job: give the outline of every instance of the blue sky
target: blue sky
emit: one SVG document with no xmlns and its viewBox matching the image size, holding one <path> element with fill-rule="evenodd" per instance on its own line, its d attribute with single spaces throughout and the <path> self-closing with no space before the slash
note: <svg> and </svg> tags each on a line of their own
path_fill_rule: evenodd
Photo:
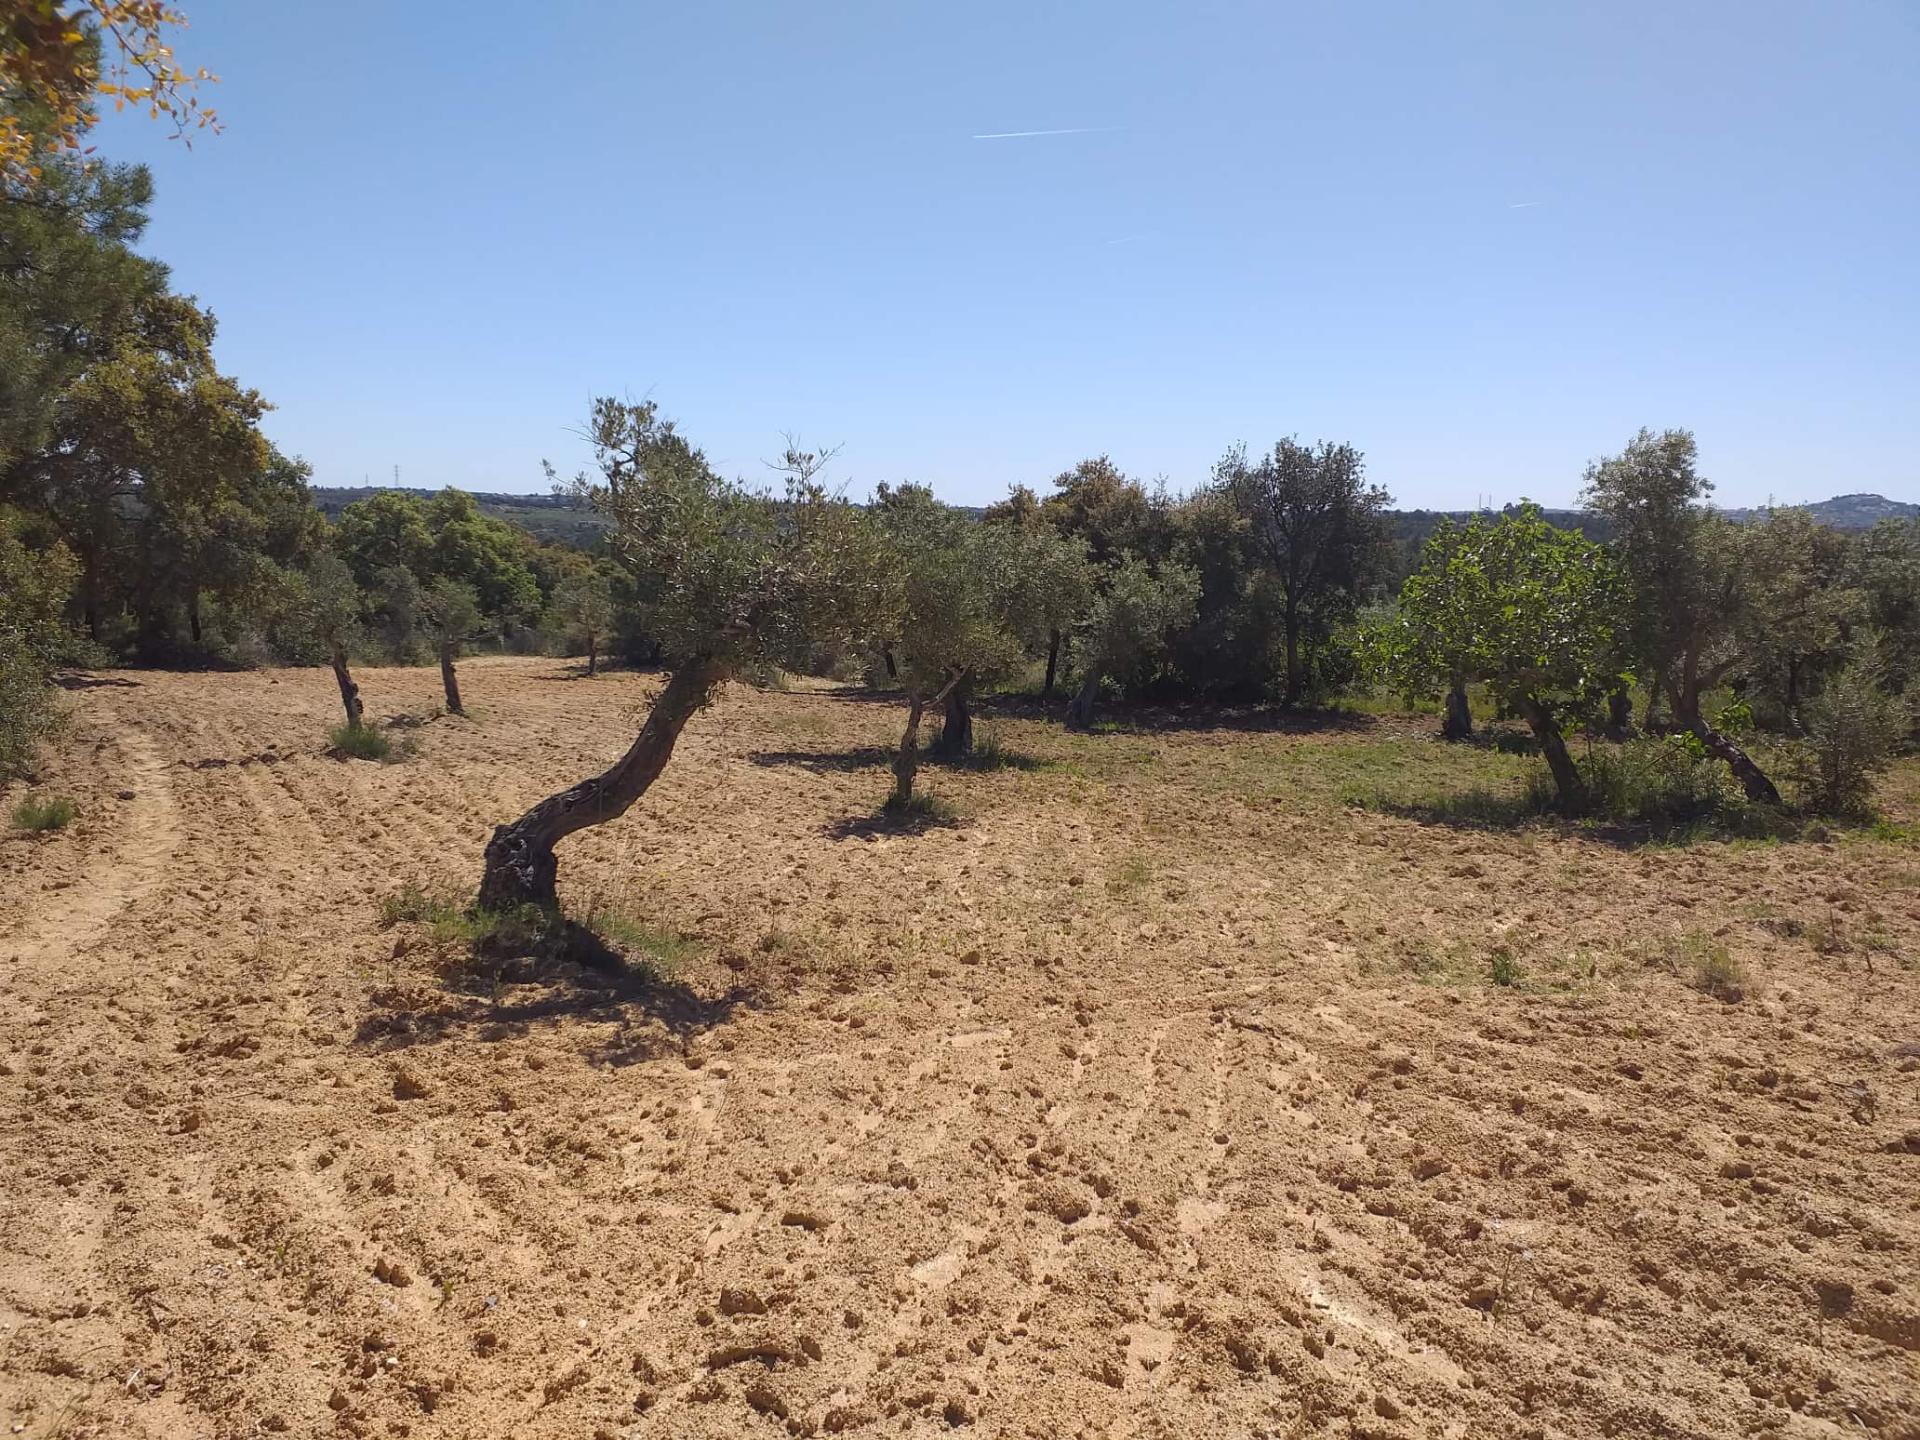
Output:
<svg viewBox="0 0 1920 1440">
<path fill-rule="evenodd" d="M 224 133 L 184 149 L 153 125 L 112 116 L 97 136 L 104 153 L 151 162 L 159 191 L 147 243 L 221 319 L 220 361 L 278 405 L 269 432 L 331 484 L 388 483 L 536 491 L 543 456 L 570 471 L 586 458 L 576 433 L 594 393 L 652 394 L 727 472 L 758 476 L 784 430 L 845 447 L 836 474 L 854 487 L 917 478 L 956 502 L 982 502 L 1104 451 L 1130 472 L 1188 489 L 1235 439 L 1259 448 L 1286 434 L 1352 441 L 1400 504 L 1461 507 L 1480 497 L 1571 501 L 1584 464 L 1646 426 L 1691 426 L 1723 504 L 1812 499 L 1855 489 L 1920 500 L 1920 11 L 1908 1 L 1512 4 L 703 4 L 273 3 L 191 0 L 181 58 L 216 70 Z"/>
</svg>

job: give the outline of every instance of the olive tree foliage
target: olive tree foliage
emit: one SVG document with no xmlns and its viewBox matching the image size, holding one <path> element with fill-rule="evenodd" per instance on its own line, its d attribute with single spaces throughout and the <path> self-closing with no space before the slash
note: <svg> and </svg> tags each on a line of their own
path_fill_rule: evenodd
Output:
<svg viewBox="0 0 1920 1440">
<path fill-rule="evenodd" d="M 1102 578 L 1075 636 L 1081 682 L 1069 709 L 1068 724 L 1089 729 L 1102 680 L 1130 676 L 1150 660 L 1164 653 L 1171 636 L 1193 622 L 1199 599 L 1199 575 L 1189 566 L 1165 560 L 1157 568 L 1130 554 L 1123 554 Z"/>
<path fill-rule="evenodd" d="M 366 600 L 346 562 L 332 548 L 324 548 L 312 555 L 299 579 L 293 598 L 301 623 L 322 644 L 336 680 L 348 728 L 357 729 L 363 726 L 364 708 L 359 688 L 350 671 L 350 654 L 362 638 Z"/>
<path fill-rule="evenodd" d="M 1002 677 L 1019 659 L 1022 646 L 1013 624 L 1008 589 L 1012 571 L 1005 558 L 1013 532 L 999 526 L 978 524 L 965 514 L 939 502 L 924 485 L 881 486 L 874 507 L 874 525 L 885 552 L 882 576 L 887 602 L 880 639 L 907 700 L 908 716 L 894 764 L 895 785 L 888 805 L 899 808 L 911 800 L 918 760 L 920 725 L 928 706 L 946 706 L 942 738 L 949 753 L 964 754 L 970 746 L 971 718 L 967 697 L 973 686 Z"/>
<path fill-rule="evenodd" d="M 1687 430 L 1640 431 L 1617 456 L 1587 466 L 1584 502 L 1613 527 L 1612 545 L 1628 580 L 1627 598 L 1621 612 L 1636 665 L 1658 684 L 1673 708 L 1674 718 L 1733 772 L 1750 800 L 1779 805 L 1780 791 L 1743 748 L 1713 726 L 1701 711 L 1702 696 L 1752 662 L 1747 643 L 1755 629 L 1748 620 L 1755 595 L 1750 538 L 1733 522 L 1706 507 L 1714 485 L 1698 471 L 1693 433 Z"/>
<path fill-rule="evenodd" d="M 673 671 L 632 745 L 608 770 L 545 799 L 511 823 L 497 827 L 486 847 L 478 903 L 485 908 L 556 905 L 557 844 L 569 834 L 623 815 L 663 771 L 686 724 L 743 664 L 779 664 L 825 638 L 871 636 L 887 587 L 884 555 L 864 514 L 808 477 L 790 477 L 784 495 L 776 498 L 722 478 L 653 403 L 602 398 L 593 405 L 589 431 L 598 473 L 577 479 L 575 488 L 606 516 L 615 553 L 630 563 L 643 563 L 658 577 L 652 615 Z"/>
<path fill-rule="evenodd" d="M 1257 460 L 1251 460 L 1244 446 L 1236 446 L 1216 465 L 1213 485 L 1227 497 L 1250 532 L 1257 553 L 1278 587 L 1286 660 L 1285 700 L 1292 705 L 1304 697 L 1308 676 L 1306 650 L 1328 638 L 1337 626 L 1351 618 L 1385 572 L 1389 557 L 1385 510 L 1390 498 L 1382 487 L 1366 484 L 1363 457 L 1353 446 L 1326 442 L 1310 448 L 1289 437 Z"/>
<path fill-rule="evenodd" d="M 483 619 L 477 596 L 472 586 L 448 577 L 440 577 L 429 584 L 420 596 L 420 611 L 423 622 L 433 637 L 441 671 L 446 708 L 452 714 L 465 715 L 456 666 L 463 646 L 481 627 Z"/>
<path fill-rule="evenodd" d="M 1920 701 L 1920 517 L 1903 521 L 1883 521 L 1855 539 L 1849 559 L 1847 584 L 1860 598 L 1865 625 L 1877 632 L 1886 688 Z M 1915 707 L 1915 719 L 1920 722 L 1920 706 Z"/>
<path fill-rule="evenodd" d="M 1444 526 L 1427 541 L 1420 566 L 1403 586 L 1397 611 L 1379 638 L 1386 679 L 1411 694 L 1439 695 L 1461 680 L 1481 681 L 1529 724 L 1546 759 L 1563 808 L 1574 814 L 1587 808 L 1587 788 L 1564 743 L 1567 723 L 1593 717 L 1605 697 L 1621 683 L 1614 630 L 1623 600 L 1622 578 L 1607 552 L 1577 534 L 1549 524 L 1535 505 L 1524 505 L 1492 521 L 1477 515 L 1464 527 Z"/>
<path fill-rule="evenodd" d="M 1748 697 L 1767 724 L 1790 731 L 1802 728 L 1802 703 L 1849 662 L 1854 636 L 1866 619 L 1865 597 L 1847 582 L 1856 541 L 1842 531 L 1817 523 L 1805 509 L 1778 508 L 1742 530 L 1744 598 L 1736 616 Z"/>
<path fill-rule="evenodd" d="M 614 607 L 610 583 L 605 575 L 593 570 L 568 575 L 556 588 L 550 611 L 551 620 L 569 641 L 576 639 L 584 645 L 588 659 L 587 672 L 589 677 L 596 675 L 600 642 L 606 637 L 614 618 Z"/>
</svg>

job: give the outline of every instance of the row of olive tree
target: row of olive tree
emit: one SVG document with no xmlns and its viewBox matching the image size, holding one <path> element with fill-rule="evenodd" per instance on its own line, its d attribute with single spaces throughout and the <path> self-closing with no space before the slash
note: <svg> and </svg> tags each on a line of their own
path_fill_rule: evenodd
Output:
<svg viewBox="0 0 1920 1440">
<path fill-rule="evenodd" d="M 1647 729 L 1663 700 L 1677 729 L 1727 766 L 1751 802 L 1780 805 L 1780 789 L 1747 747 L 1706 713 L 1706 697 L 1731 681 L 1778 701 L 1777 728 L 1817 742 L 1813 792 L 1832 808 L 1857 809 L 1865 801 L 1864 777 L 1904 729 L 1913 622 L 1920 617 L 1920 526 L 1894 527 L 1854 540 L 1813 525 L 1802 512 L 1779 512 L 1758 524 L 1740 525 L 1709 509 L 1690 433 L 1641 431 L 1621 454 L 1588 467 L 1584 499 L 1608 523 L 1611 539 L 1603 546 L 1549 524 L 1532 505 L 1436 529 L 1376 641 L 1383 676 L 1406 693 L 1447 696 L 1445 734 L 1457 739 L 1470 731 L 1464 686 L 1482 681 L 1503 707 L 1525 719 L 1539 740 L 1565 809 L 1586 809 L 1585 786 L 1562 738 L 1572 724 L 1600 725 L 1618 738 L 1629 726 L 1628 687 L 1638 680 L 1648 695 Z"/>
</svg>

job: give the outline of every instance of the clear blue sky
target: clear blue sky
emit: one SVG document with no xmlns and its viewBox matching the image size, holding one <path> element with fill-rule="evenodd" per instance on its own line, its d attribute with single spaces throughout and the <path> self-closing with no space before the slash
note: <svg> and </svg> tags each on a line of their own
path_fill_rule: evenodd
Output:
<svg viewBox="0 0 1920 1440">
<path fill-rule="evenodd" d="M 278 405 L 269 431 L 328 484 L 374 482 L 540 490 L 543 455 L 570 471 L 585 458 L 576 431 L 595 392 L 651 393 L 728 472 L 757 475 L 785 429 L 846 447 L 837 474 L 855 485 L 918 478 L 956 502 L 982 502 L 1104 450 L 1130 472 L 1189 488 L 1237 438 L 1258 448 L 1287 433 L 1352 441 L 1401 504 L 1456 507 L 1482 496 L 1570 501 L 1584 463 L 1647 425 L 1693 427 L 1722 504 L 1811 499 L 1855 489 L 1920 500 L 1920 8 L 1909 0 L 1532 3 L 1123 3 L 300 4 L 182 0 L 193 20 L 181 57 L 216 69 L 225 133 L 184 150 L 153 125 L 111 118 L 98 135 L 104 153 L 152 162 L 159 192 L 148 244 L 221 319 L 220 361 Z"/>
</svg>

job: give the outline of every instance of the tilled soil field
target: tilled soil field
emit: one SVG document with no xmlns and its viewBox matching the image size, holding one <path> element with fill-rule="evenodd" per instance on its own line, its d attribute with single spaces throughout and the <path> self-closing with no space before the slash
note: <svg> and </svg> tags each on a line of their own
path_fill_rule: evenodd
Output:
<svg viewBox="0 0 1920 1440">
<path fill-rule="evenodd" d="M 1880 831 L 1669 848 L 1547 824 L 1491 829 L 1351 803 L 1343 782 L 1458 765 L 1425 721 L 1353 718 L 1321 728 L 1184 720 L 1081 738 L 1033 716 L 988 721 L 1017 765 L 924 773 L 961 823 L 907 834 L 873 822 L 899 708 L 848 693 L 727 691 L 634 812 L 562 848 L 562 891 L 630 964 L 478 964 L 428 925 L 382 919 L 390 896 L 471 894 L 489 827 L 619 754 L 658 682 L 533 659 L 463 665 L 471 717 L 394 728 L 415 753 L 386 766 L 322 753 L 336 704 L 326 672 L 86 676 L 48 780 L 81 808 L 67 831 L 0 843 L 0 1423 L 27 1437 L 1004 1435 L 1045 1437 L 1920 1436 L 1920 843 L 1920 774 L 1893 775 Z M 363 675 L 372 714 L 430 716 L 438 675 L 424 668 Z"/>
</svg>

